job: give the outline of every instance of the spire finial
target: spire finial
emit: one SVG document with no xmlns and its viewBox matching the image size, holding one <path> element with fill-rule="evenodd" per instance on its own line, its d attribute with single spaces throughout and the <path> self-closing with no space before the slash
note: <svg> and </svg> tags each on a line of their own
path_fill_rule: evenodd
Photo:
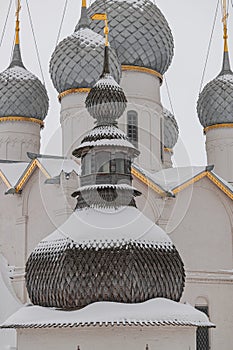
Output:
<svg viewBox="0 0 233 350">
<path fill-rule="evenodd" d="M 87 7 L 87 3 L 86 0 L 82 0 L 82 8 L 86 8 Z"/>
<path fill-rule="evenodd" d="M 222 20 L 223 24 L 223 28 L 224 36 L 223 34 L 224 44 L 224 52 L 228 52 L 228 29 L 227 22 L 229 14 L 228 13 L 227 8 L 227 4 L 226 0 L 222 0 L 223 2 L 222 6 L 223 10 L 223 16 Z"/>
<path fill-rule="evenodd" d="M 19 45 L 19 39 L 20 23 L 19 16 L 21 8 L 21 1 L 19 0 L 17 0 L 16 18 L 16 22 L 15 35 L 15 44 L 18 45 Z"/>
<path fill-rule="evenodd" d="M 109 45 L 109 38 L 108 40 L 109 32 L 108 21 L 107 14 L 105 13 L 98 13 L 94 14 L 91 18 L 93 20 L 100 20 L 105 21 L 104 33 L 105 35 L 105 46 L 108 47 Z"/>
</svg>

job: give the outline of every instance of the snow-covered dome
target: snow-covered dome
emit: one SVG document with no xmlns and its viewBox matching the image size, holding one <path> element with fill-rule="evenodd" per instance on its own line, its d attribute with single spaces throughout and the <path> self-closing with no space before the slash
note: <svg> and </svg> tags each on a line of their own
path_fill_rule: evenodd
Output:
<svg viewBox="0 0 233 350">
<path fill-rule="evenodd" d="M 76 28 L 74 33 L 59 43 L 51 57 L 50 66 L 50 73 L 54 86 L 59 93 L 72 89 L 85 88 L 92 88 L 99 78 L 103 70 L 104 52 L 104 47 L 105 43 L 102 35 L 98 34 L 89 28 L 89 20 L 86 13 L 86 8 L 83 7 L 80 21 Z M 110 67 L 111 73 L 117 82 L 119 82 L 121 77 L 121 68 L 115 49 L 109 48 L 109 53 L 111 62 Z"/>
<path fill-rule="evenodd" d="M 80 308 L 95 302 L 104 301 L 131 303 L 141 302 L 158 297 L 162 297 L 176 301 L 180 300 L 183 291 L 185 274 L 182 261 L 176 249 L 165 232 L 142 214 L 138 209 L 129 206 L 116 209 L 100 209 L 85 208 L 81 210 L 76 210 L 66 222 L 51 235 L 40 243 L 32 253 L 26 265 L 26 282 L 30 300 L 36 305 L 61 308 L 63 309 Z"/>
<path fill-rule="evenodd" d="M 204 128 L 214 125 L 219 124 L 229 123 L 233 123 L 233 74 L 230 68 L 228 52 L 225 52 L 224 55 L 223 68 L 219 75 L 205 86 L 199 97 L 197 105 L 197 111 L 200 122 Z"/>
<path fill-rule="evenodd" d="M 164 121 L 164 147 L 170 149 L 172 149 L 175 145 L 177 142 L 179 135 L 179 128 L 176 120 L 174 116 L 170 111 L 165 108 L 163 109 Z"/>
<path fill-rule="evenodd" d="M 19 45 L 15 45 L 12 62 L 8 68 L 0 74 L 0 117 L 17 116 L 42 120 L 46 117 L 48 110 L 48 97 L 46 89 L 39 79 L 25 68 L 22 62 Z"/>
<path fill-rule="evenodd" d="M 165 18 L 157 6 L 153 4 L 150 0 L 108 0 L 104 1 L 100 0 L 96 0 L 87 11 L 89 15 L 101 12 L 106 12 L 108 17 L 110 30 L 109 39 L 111 44 L 117 51 L 118 56 L 122 65 L 130 65 L 144 67 L 152 69 L 163 75 L 167 70 L 173 57 L 173 39 L 171 31 Z M 103 27 L 103 23 L 93 22 L 90 27 L 97 32 L 102 33 Z"/>
</svg>

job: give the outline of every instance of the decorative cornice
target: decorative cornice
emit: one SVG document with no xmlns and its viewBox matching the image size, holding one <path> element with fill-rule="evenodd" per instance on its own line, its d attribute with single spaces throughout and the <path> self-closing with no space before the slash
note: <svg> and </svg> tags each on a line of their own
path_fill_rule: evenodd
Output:
<svg viewBox="0 0 233 350">
<path fill-rule="evenodd" d="M 208 173 L 209 172 L 205 171 L 196 176 L 191 179 L 183 184 L 177 187 L 172 190 L 174 194 L 176 194 L 180 192 L 188 187 L 193 184 L 200 180 L 208 175 Z"/>
<path fill-rule="evenodd" d="M 149 74 L 153 75 L 157 77 L 161 80 L 161 84 L 163 81 L 163 75 L 162 75 L 158 72 L 154 70 L 144 67 L 128 65 L 122 65 L 122 71 L 135 71 Z"/>
<path fill-rule="evenodd" d="M 221 124 L 217 124 L 209 126 L 204 128 L 204 134 L 205 134 L 210 130 L 216 129 L 227 128 L 233 128 L 233 123 L 223 123 Z"/>
<path fill-rule="evenodd" d="M 61 101 L 62 98 L 70 94 L 81 93 L 89 93 L 91 89 L 89 88 L 72 88 L 74 89 L 70 89 L 63 92 L 58 95 L 59 102 L 60 101 Z"/>
<path fill-rule="evenodd" d="M 44 123 L 43 121 L 39 119 L 26 117 L 16 116 L 8 116 L 4 117 L 0 117 L 0 122 L 15 121 L 23 121 L 30 122 L 38 124 L 43 128 L 44 127 Z"/>
</svg>

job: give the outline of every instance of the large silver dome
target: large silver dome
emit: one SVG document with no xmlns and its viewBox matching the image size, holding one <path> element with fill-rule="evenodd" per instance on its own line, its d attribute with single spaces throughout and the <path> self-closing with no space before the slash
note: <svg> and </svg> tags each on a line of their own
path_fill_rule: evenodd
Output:
<svg viewBox="0 0 233 350">
<path fill-rule="evenodd" d="M 176 120 L 174 116 L 170 111 L 165 108 L 163 109 L 164 121 L 164 147 L 167 148 L 172 149 L 175 145 L 177 142 L 179 135 L 179 128 Z"/>
<path fill-rule="evenodd" d="M 32 118 L 42 120 L 46 117 L 48 110 L 48 96 L 45 87 L 37 77 L 27 70 L 22 63 L 19 45 L 15 45 L 12 61 L 8 69 L 0 74 L 0 117 L 17 116 Z"/>
<path fill-rule="evenodd" d="M 110 30 L 109 37 L 110 43 L 117 51 L 118 56 L 122 65 L 129 65 L 145 67 L 156 71 L 161 74 L 165 73 L 169 66 L 173 57 L 173 39 L 171 31 L 165 18 L 157 6 L 153 4 L 150 0 L 108 0 L 104 1 L 100 0 L 96 0 L 88 10 L 89 16 L 97 12 L 107 12 Z M 103 29 L 103 22 L 91 22 L 91 28 L 100 34 Z"/>
<path fill-rule="evenodd" d="M 220 74 L 213 80 L 206 85 L 200 95 L 198 101 L 197 105 L 197 109 L 198 115 L 200 122 L 204 128 L 210 126 L 217 124 L 233 123 L 233 74 L 230 68 L 229 59 L 228 53 L 224 53 L 224 59 L 223 68 Z"/>
<path fill-rule="evenodd" d="M 104 54 L 104 47 L 105 45 L 103 36 L 96 33 L 89 28 L 89 21 L 86 16 L 86 9 L 82 7 L 82 13 L 80 21 L 73 34 L 59 43 L 52 56 L 50 63 L 50 73 L 54 86 L 59 93 L 72 89 L 83 88 L 92 88 L 98 80 L 103 70 Z M 117 57 L 115 50 L 109 48 L 110 62 L 110 70 L 112 75 L 117 82 L 119 82 L 121 77 L 121 70 L 120 63 Z"/>
</svg>

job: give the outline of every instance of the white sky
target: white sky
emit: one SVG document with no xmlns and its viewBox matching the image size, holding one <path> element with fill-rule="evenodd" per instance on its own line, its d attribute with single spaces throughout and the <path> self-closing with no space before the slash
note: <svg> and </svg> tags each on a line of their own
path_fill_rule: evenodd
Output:
<svg viewBox="0 0 233 350">
<path fill-rule="evenodd" d="M 188 161 L 195 165 L 206 164 L 203 132 L 196 113 L 196 103 L 199 92 L 201 79 L 214 18 L 217 0 L 157 0 L 156 3 L 165 15 L 172 30 L 175 42 L 175 55 L 171 66 L 166 75 L 170 90 L 173 106 L 180 129 L 180 140 L 175 149 L 176 163 L 181 166 L 188 165 Z M 39 48 L 43 71 L 50 100 L 50 108 L 45 127 L 42 133 L 42 151 L 51 154 L 61 153 L 61 138 L 59 116 L 60 106 L 57 99 L 57 93 L 53 87 L 48 71 L 50 57 L 54 49 L 62 16 L 65 0 L 28 0 L 34 25 L 35 32 Z M 26 0 L 22 0 L 21 25 L 21 49 L 25 66 L 37 76 L 41 77 L 26 6 Z M 221 15 L 219 11 L 204 83 L 205 84 L 219 73 L 222 62 L 222 54 L 223 48 Z M 9 63 L 14 34 L 15 7 L 15 0 L 13 4 L 8 22 L 5 36 L 0 51 L 0 71 L 4 70 Z M 72 33 L 79 18 L 81 1 L 69 0 L 60 39 L 64 38 Z M 0 36 L 2 34 L 8 6 L 10 0 L 0 0 Z M 229 48 L 233 53 L 233 40 L 232 9 L 230 5 L 229 34 Z M 170 109 L 165 84 L 162 86 L 162 99 L 164 106 Z"/>
</svg>

